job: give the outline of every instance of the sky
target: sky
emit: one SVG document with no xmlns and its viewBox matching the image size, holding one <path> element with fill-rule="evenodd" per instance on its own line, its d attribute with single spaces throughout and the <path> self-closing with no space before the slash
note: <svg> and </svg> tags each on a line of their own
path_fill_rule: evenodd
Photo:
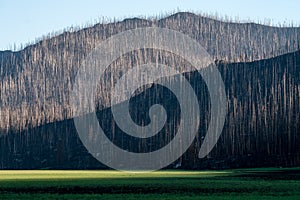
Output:
<svg viewBox="0 0 300 200">
<path fill-rule="evenodd" d="M 217 13 L 221 16 L 231 16 L 233 19 L 237 17 L 242 20 L 251 20 L 255 22 L 262 21 L 266 19 L 271 20 L 272 23 L 277 25 L 278 23 L 285 24 L 292 22 L 300 27 L 300 0 L 294 0 L 285 1 L 281 0 L 253 0 L 249 1 L 235 0 L 122 0 L 118 1 L 112 0 L 86 0 L 82 1 L 70 0 L 54 0 L 50 1 L 32 0 L 0 0 L 0 50 L 14 49 L 14 44 L 18 49 L 21 44 L 25 44 L 34 42 L 36 38 L 39 38 L 52 32 L 60 31 L 67 27 L 74 26 L 82 26 L 86 24 L 94 24 L 100 18 L 116 19 L 120 20 L 130 17 L 150 17 L 169 14 L 178 11 L 188 11 L 198 13 L 204 13 L 213 14 Z"/>
</svg>

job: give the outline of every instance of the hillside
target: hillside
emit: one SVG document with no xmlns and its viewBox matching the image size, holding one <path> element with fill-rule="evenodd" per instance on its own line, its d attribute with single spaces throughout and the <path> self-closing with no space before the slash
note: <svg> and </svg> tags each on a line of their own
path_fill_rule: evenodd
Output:
<svg viewBox="0 0 300 200">
<path fill-rule="evenodd" d="M 165 18 L 148 20 L 133 18 L 119 22 L 99 24 L 73 32 L 66 32 L 31 45 L 18 52 L 6 51 L 0 52 L 0 151 L 0 168 L 87 168 L 102 167 L 99 163 L 89 155 L 79 140 L 73 123 L 70 96 L 75 76 L 83 60 L 98 43 L 117 33 L 134 28 L 154 26 L 170 28 L 186 34 L 200 43 L 210 54 L 215 59 L 225 84 L 228 101 L 228 113 L 223 132 L 218 144 L 209 157 L 202 160 L 195 158 L 209 121 L 207 90 L 199 74 L 192 72 L 184 74 L 198 95 L 202 111 L 200 130 L 195 142 L 188 151 L 179 161 L 183 167 L 192 168 L 259 166 L 272 166 L 276 165 L 285 166 L 299 165 L 299 128 L 299 103 L 300 90 L 299 81 L 300 51 L 300 28 L 273 27 L 250 23 L 239 23 L 223 22 L 189 13 L 178 13 Z M 172 138 L 177 126 L 180 115 L 176 98 L 162 87 L 155 85 L 147 88 L 131 100 L 131 112 L 138 124 L 148 123 L 147 112 L 150 104 L 159 103 L 165 105 L 170 115 L 163 131 L 156 137 L 146 140 L 139 141 L 123 135 L 113 121 L 110 110 L 110 100 L 107 96 L 116 79 L 133 65 L 155 61 L 158 57 L 160 63 L 172 66 L 189 66 L 188 62 L 170 53 L 157 50 L 141 49 L 121 57 L 112 64 L 102 80 L 107 87 L 100 87 L 97 95 L 98 117 L 110 138 L 117 144 L 132 151 L 145 151 L 157 149 L 165 144 Z M 156 98 L 153 94 L 160 94 L 161 98 Z"/>
<path fill-rule="evenodd" d="M 233 63 L 219 62 L 218 66 L 225 84 L 228 101 L 228 112 L 223 131 L 218 143 L 209 156 L 203 159 L 197 159 L 198 152 L 209 121 L 209 114 L 207 94 L 207 90 L 201 76 L 194 72 L 184 74 L 189 80 L 199 99 L 201 114 L 201 126 L 193 144 L 187 152 L 176 163 L 187 169 L 202 168 L 258 167 L 263 166 L 295 166 L 300 164 L 300 150 L 299 146 L 300 138 L 300 122 L 299 118 L 300 108 L 300 51 L 269 59 L 246 63 Z M 25 168 L 101 168 L 106 167 L 94 159 L 87 151 L 79 139 L 72 118 L 43 125 L 29 128 L 20 132 L 11 129 L 7 134 L 2 134 L 0 139 L 1 149 L 0 159 L 2 168 L 12 168 L 16 169 Z M 154 85 L 131 99 L 130 109 L 133 118 L 138 124 L 149 123 L 147 116 L 149 106 L 158 103 L 163 104 L 168 113 L 167 122 L 163 129 L 157 136 L 146 139 L 135 139 L 125 134 L 118 128 L 113 119 L 110 108 L 98 110 L 97 115 L 102 127 L 107 135 L 116 145 L 134 152 L 146 152 L 161 148 L 173 138 L 180 118 L 180 110 L 176 99 L 172 93 L 158 85 Z M 157 95 L 165 98 L 157 98 Z"/>
<path fill-rule="evenodd" d="M 18 52 L 5 51 L 0 53 L 0 75 L 1 79 L 0 86 L 1 95 L 0 100 L 0 108 L 2 119 L 0 122 L 0 128 L 7 131 L 11 128 L 23 130 L 25 128 L 38 126 L 47 123 L 72 117 L 69 102 L 69 95 L 75 75 L 82 61 L 93 48 L 100 42 L 112 35 L 131 28 L 154 26 L 170 28 L 179 31 L 188 35 L 199 42 L 210 54 L 215 60 L 236 61 L 250 61 L 267 58 L 298 50 L 300 43 L 300 28 L 281 28 L 265 26 L 251 23 L 243 24 L 223 22 L 203 17 L 190 13 L 179 13 L 157 20 L 127 19 L 121 22 L 105 24 L 97 24 L 92 27 L 87 28 L 74 32 L 67 32 L 49 39 L 45 39 Z M 135 62 L 142 63 L 144 58 L 140 57 L 143 52 L 139 52 L 136 59 L 127 56 L 126 61 L 121 61 L 120 65 L 124 62 L 135 64 Z"/>
</svg>

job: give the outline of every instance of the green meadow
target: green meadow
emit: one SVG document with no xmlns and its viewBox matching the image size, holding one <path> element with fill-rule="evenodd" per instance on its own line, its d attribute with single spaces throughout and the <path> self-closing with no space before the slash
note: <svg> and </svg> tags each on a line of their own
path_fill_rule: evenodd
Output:
<svg viewBox="0 0 300 200">
<path fill-rule="evenodd" d="M 241 169 L 218 171 L 198 171 L 164 170 L 148 173 L 130 173 L 108 170 L 0 170 L 0 199 L 168 199 L 186 199 L 190 200 L 207 199 L 256 199 L 300 199 L 300 168 L 260 168 L 256 169 Z"/>
</svg>

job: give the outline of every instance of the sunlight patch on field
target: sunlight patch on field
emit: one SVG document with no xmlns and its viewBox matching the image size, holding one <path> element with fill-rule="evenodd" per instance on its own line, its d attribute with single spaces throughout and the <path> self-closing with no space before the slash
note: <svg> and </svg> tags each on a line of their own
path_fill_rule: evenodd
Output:
<svg viewBox="0 0 300 200">
<path fill-rule="evenodd" d="M 125 178 L 139 178 L 172 177 L 176 178 L 185 177 L 193 177 L 198 178 L 205 177 L 220 176 L 232 173 L 228 171 L 177 171 L 175 170 L 150 172 L 144 173 L 138 172 L 134 173 L 130 173 L 111 170 L 0 170 L 0 180 L 15 180 L 19 179 L 21 180 L 48 179 L 94 179 L 92 178 L 99 179 L 105 179 L 118 178 L 116 179 Z"/>
</svg>

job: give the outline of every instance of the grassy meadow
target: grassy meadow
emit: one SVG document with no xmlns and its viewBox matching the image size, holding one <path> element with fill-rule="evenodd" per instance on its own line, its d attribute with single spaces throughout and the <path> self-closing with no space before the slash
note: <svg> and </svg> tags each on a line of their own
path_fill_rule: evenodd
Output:
<svg viewBox="0 0 300 200">
<path fill-rule="evenodd" d="M 149 173 L 128 173 L 109 170 L 0 170 L 0 199 L 109 199 L 186 199 L 190 200 L 207 199 L 247 199 L 300 199 L 300 168 L 260 168 L 258 169 L 242 169 L 218 171 L 197 171 L 165 170 Z"/>
</svg>

